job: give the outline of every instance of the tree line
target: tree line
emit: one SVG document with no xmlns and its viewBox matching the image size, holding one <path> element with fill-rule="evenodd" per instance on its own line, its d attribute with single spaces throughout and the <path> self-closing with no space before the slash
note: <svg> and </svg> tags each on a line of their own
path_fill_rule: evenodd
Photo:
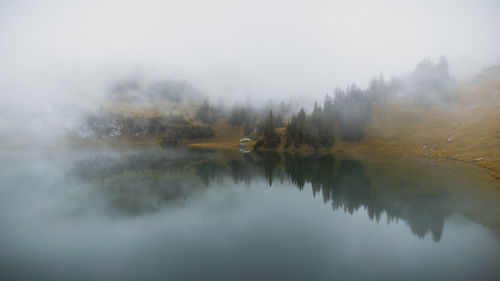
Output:
<svg viewBox="0 0 500 281">
<path fill-rule="evenodd" d="M 297 113 L 292 115 L 290 121 L 286 124 L 284 132 L 284 148 L 294 147 L 298 148 L 305 144 L 317 149 L 321 147 L 329 148 L 335 143 L 336 127 L 339 131 L 339 135 L 343 141 L 358 141 L 363 138 L 366 125 L 370 120 L 372 115 L 372 99 L 368 91 L 363 91 L 354 84 L 344 90 L 340 89 L 336 89 L 334 99 L 328 95 L 324 98 L 323 106 L 318 106 L 316 101 L 312 112 L 308 115 L 302 107 Z M 257 144 L 257 147 L 262 146 L 266 148 L 276 148 L 280 143 L 280 134 L 276 129 L 273 119 L 273 114 L 271 110 L 267 118 L 262 142 Z"/>
</svg>

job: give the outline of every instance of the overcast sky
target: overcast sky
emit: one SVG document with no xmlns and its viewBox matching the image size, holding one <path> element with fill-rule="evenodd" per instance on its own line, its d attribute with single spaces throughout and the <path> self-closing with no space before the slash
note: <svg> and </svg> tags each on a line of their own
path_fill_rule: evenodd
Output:
<svg viewBox="0 0 500 281">
<path fill-rule="evenodd" d="M 450 63 L 452 74 L 458 77 L 474 74 L 486 67 L 500 63 L 500 2 L 483 0 L 459 1 L 317 1 L 278 1 L 262 0 L 242 1 L 230 0 L 198 1 L 189 0 L 167 1 L 102 1 L 0 1 L 0 100 L 4 106 L 25 103 L 29 100 L 42 101 L 49 110 L 76 96 L 91 96 L 103 90 L 112 78 L 133 73 L 140 73 L 153 79 L 164 77 L 184 79 L 193 83 L 203 92 L 213 96 L 243 99 L 247 97 L 275 98 L 305 96 L 321 98 L 337 86 L 343 87 L 352 82 L 365 87 L 373 76 L 383 72 L 385 76 L 411 71 L 419 60 L 426 57 L 436 60 L 440 55 L 446 55 Z"/>
</svg>

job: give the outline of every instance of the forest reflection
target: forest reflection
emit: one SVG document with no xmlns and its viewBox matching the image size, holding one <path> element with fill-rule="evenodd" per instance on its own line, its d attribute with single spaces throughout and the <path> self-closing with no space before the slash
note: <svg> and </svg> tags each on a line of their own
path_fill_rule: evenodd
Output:
<svg viewBox="0 0 500 281">
<path fill-rule="evenodd" d="M 229 165 L 230 174 L 235 183 L 244 182 L 249 184 L 256 174 L 264 175 L 270 187 L 276 181 L 291 183 L 302 191 L 306 184 L 310 184 L 314 196 L 321 194 L 324 202 L 331 204 L 333 210 L 343 210 L 351 215 L 360 208 L 365 208 L 370 219 L 379 222 L 382 214 L 386 213 L 388 223 L 402 219 L 409 225 L 413 234 L 421 238 L 430 232 L 434 241 L 438 242 L 441 238 L 445 219 L 452 214 L 447 207 L 449 203 L 449 197 L 441 193 L 437 194 L 425 193 L 410 194 L 410 197 L 402 200 L 396 200 L 386 197 L 387 194 L 379 193 L 372 189 L 371 182 L 365 173 L 363 163 L 358 160 L 350 159 L 344 159 L 337 162 L 331 154 L 315 154 L 303 155 L 299 153 L 292 154 L 288 153 L 280 154 L 272 151 L 260 152 L 254 157 L 247 155 L 241 160 L 232 160 Z M 217 166 L 213 166 L 213 170 L 202 169 L 198 171 L 207 184 L 220 176 Z"/>
<path fill-rule="evenodd" d="M 70 176 L 84 180 L 100 187 L 98 191 L 106 197 L 114 208 L 126 214 L 135 215 L 158 210 L 168 201 L 189 198 L 192 192 L 220 185 L 228 180 L 234 184 L 252 185 L 265 182 L 271 188 L 275 182 L 295 187 L 301 190 L 311 188 L 313 196 L 321 196 L 324 202 L 331 205 L 333 211 L 342 210 L 350 214 L 361 208 L 365 209 L 370 220 L 378 222 L 384 212 L 388 222 L 402 220 L 408 224 L 413 234 L 421 238 L 430 233 L 434 241 L 438 242 L 441 238 L 445 219 L 453 214 L 450 202 L 450 196 L 446 191 L 431 192 L 417 188 L 394 188 L 390 186 L 374 185 L 367 174 L 363 163 L 355 159 L 344 159 L 336 160 L 332 154 L 319 154 L 279 153 L 271 151 L 230 156 L 226 155 L 221 159 L 216 151 L 203 150 L 180 153 L 159 153 L 146 151 L 110 157 L 103 154 L 76 162 Z"/>
</svg>

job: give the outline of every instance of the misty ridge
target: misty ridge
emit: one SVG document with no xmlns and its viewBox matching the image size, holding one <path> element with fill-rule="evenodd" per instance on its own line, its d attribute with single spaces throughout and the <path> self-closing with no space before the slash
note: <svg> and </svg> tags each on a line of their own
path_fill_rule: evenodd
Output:
<svg viewBox="0 0 500 281">
<path fill-rule="evenodd" d="M 495 0 L 438 1 L 296 0 L 140 0 L 0 1 L 0 281 L 117 280 L 227 281 L 380 280 L 500 280 L 500 39 L 498 35 L 500 2 Z"/>
<path fill-rule="evenodd" d="M 450 76 L 450 72 L 447 60 L 445 56 L 441 56 L 436 63 L 429 59 L 425 59 L 419 62 L 413 72 L 409 74 L 401 76 L 393 76 L 386 82 L 382 74 L 377 78 L 373 78 L 367 91 L 374 97 L 374 102 L 379 103 L 388 102 L 395 98 L 407 98 L 423 106 L 451 106 L 451 102 L 457 97 L 454 94 L 456 85 L 456 81 Z"/>
<path fill-rule="evenodd" d="M 327 94 L 322 104 L 315 103 L 311 112 L 305 111 L 312 106 L 290 100 L 260 102 L 256 101 L 225 103 L 221 100 L 214 101 L 203 95 L 203 91 L 186 81 L 169 80 L 153 81 L 143 81 L 130 78 L 121 80 L 111 87 L 107 94 L 105 103 L 94 113 L 88 113 L 81 127 L 73 129 L 70 133 L 80 138 L 88 138 L 96 136 L 106 139 L 121 136 L 125 133 L 133 137 L 142 137 L 163 136 L 162 142 L 175 145 L 181 139 L 207 139 L 215 136 L 213 125 L 224 118 L 232 126 L 239 126 L 243 128 L 242 135 L 254 137 L 263 136 L 269 124 L 269 113 L 273 112 L 272 129 L 286 128 L 286 147 L 293 145 L 298 148 L 303 144 L 309 144 L 315 147 L 321 146 L 330 147 L 334 142 L 334 126 L 337 125 L 342 139 L 348 141 L 356 141 L 363 138 L 364 128 L 371 118 L 372 104 L 382 104 L 402 100 L 409 100 L 418 106 L 431 107 L 449 107 L 453 103 L 455 82 L 451 76 L 446 58 L 442 55 L 436 64 L 427 58 L 418 63 L 414 71 L 405 75 L 393 76 L 386 81 L 383 75 L 373 78 L 367 89 L 362 89 L 355 84 L 349 85 L 345 89 L 337 88 L 331 94 Z M 274 136 L 274 142 L 262 140 L 265 147 L 276 147 L 279 141 Z"/>
</svg>

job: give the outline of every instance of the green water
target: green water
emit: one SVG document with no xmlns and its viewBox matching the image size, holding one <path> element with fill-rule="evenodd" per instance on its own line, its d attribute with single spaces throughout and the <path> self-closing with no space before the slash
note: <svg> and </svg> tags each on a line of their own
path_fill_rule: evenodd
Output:
<svg viewBox="0 0 500 281">
<path fill-rule="evenodd" d="M 425 159 L 393 159 L 372 155 L 332 155 L 261 153 L 242 153 L 228 150 L 198 150 L 129 147 L 62 149 L 58 151 L 21 151 L 0 153 L 0 280 L 500 280 L 500 186 L 488 177 L 486 171 L 458 163 Z"/>
</svg>

